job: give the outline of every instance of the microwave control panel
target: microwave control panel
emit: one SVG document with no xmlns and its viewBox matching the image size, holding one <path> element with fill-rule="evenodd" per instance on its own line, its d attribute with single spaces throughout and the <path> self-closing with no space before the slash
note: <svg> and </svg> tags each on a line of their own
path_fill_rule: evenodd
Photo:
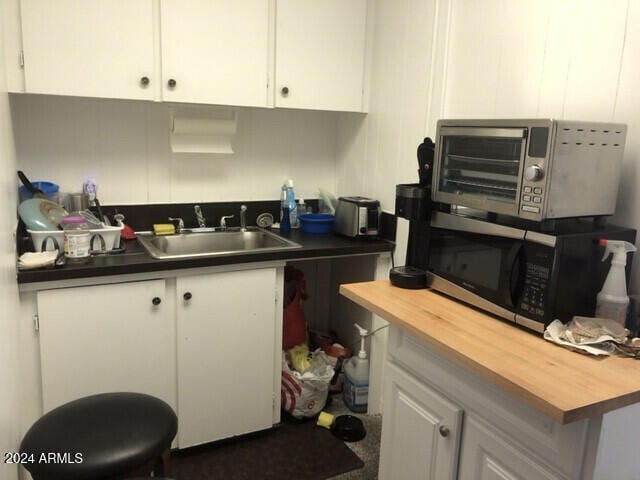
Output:
<svg viewBox="0 0 640 480">
<path fill-rule="evenodd" d="M 519 311 L 526 317 L 538 319 L 543 319 L 545 314 L 545 308 L 547 297 L 550 270 L 548 266 L 527 262 L 525 269 L 524 282 L 521 295 L 517 306 Z"/>
</svg>

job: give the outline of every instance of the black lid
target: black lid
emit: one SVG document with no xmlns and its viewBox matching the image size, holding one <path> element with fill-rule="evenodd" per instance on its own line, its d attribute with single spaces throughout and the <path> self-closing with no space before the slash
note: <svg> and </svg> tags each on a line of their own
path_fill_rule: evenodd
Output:
<svg viewBox="0 0 640 480">
<path fill-rule="evenodd" d="M 333 434 L 344 441 L 353 442 L 363 439 L 366 435 L 363 423 L 359 418 L 351 415 L 341 415 L 336 418 L 332 430 Z"/>
</svg>

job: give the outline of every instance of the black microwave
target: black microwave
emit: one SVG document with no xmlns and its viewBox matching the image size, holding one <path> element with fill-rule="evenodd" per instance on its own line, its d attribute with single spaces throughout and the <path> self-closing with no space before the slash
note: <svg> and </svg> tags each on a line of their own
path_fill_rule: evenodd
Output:
<svg viewBox="0 0 640 480">
<path fill-rule="evenodd" d="M 602 262 L 604 248 L 599 245 L 599 239 L 624 240 L 634 244 L 637 231 L 627 228 L 610 226 L 595 228 L 592 222 L 569 221 L 558 226 L 553 233 L 530 230 L 515 224 L 496 223 L 461 215 L 435 211 L 432 215 L 429 234 L 428 279 L 429 287 L 540 333 L 556 318 L 566 323 L 575 315 L 594 316 L 596 295 L 601 288 L 610 266 L 609 260 Z M 629 275 L 631 259 L 627 263 L 627 280 Z"/>
</svg>

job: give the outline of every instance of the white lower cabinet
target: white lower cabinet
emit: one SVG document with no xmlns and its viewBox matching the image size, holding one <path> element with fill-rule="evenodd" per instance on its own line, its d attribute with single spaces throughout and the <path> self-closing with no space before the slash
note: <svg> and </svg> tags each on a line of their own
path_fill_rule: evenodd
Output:
<svg viewBox="0 0 640 480">
<path fill-rule="evenodd" d="M 177 338 L 179 446 L 183 448 L 254 431 L 270 428 L 273 424 L 276 402 L 274 357 L 280 355 L 281 335 L 281 312 L 278 301 L 276 280 L 278 276 L 275 267 L 183 277 L 177 279 Z M 278 369 L 277 380 L 281 376 Z"/>
<path fill-rule="evenodd" d="M 385 406 L 381 445 L 382 456 L 380 461 L 379 478 L 391 480 L 415 480 L 419 479 L 452 480 L 456 478 L 459 439 L 463 413 L 462 409 L 393 364 L 387 363 L 385 390 Z"/>
<path fill-rule="evenodd" d="M 71 400 L 92 394 L 117 391 L 132 391 L 150 394 L 160 398 L 175 407 L 175 364 L 172 302 L 167 302 L 165 280 L 153 280 L 118 284 L 57 289 L 37 292 L 37 298 L 43 401 L 44 413 Z"/>
<path fill-rule="evenodd" d="M 390 325 L 388 349 L 389 356 L 385 366 L 384 381 L 384 405 L 379 479 L 488 480 L 582 480 L 600 478 L 593 476 L 593 460 L 588 453 L 600 431 L 600 422 L 584 420 L 565 425 L 558 424 L 438 353 L 396 327 Z"/>
<path fill-rule="evenodd" d="M 117 391 L 132 391 L 150 394 L 162 399 L 172 406 L 178 414 L 178 447 L 182 448 L 269 428 L 280 419 L 280 388 L 283 268 L 274 267 L 228 271 L 224 268 L 209 273 L 156 280 L 64 288 L 36 292 L 38 318 L 43 405 L 46 412 L 66 402 L 92 394 Z"/>
<path fill-rule="evenodd" d="M 543 465 L 533 460 L 526 452 L 522 451 L 490 427 L 472 416 L 466 416 L 463 437 L 463 444 L 460 461 L 460 473 L 459 478 L 473 480 L 548 480 L 565 478 L 551 472 Z"/>
</svg>

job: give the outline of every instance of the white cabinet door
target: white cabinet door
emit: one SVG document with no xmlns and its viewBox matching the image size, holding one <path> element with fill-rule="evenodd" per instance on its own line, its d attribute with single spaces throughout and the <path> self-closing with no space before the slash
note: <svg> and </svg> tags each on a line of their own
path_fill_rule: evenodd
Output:
<svg viewBox="0 0 640 480">
<path fill-rule="evenodd" d="M 161 31 L 163 86 L 163 99 L 167 101 L 246 106 L 267 106 L 269 34 L 269 0 L 161 0 Z"/>
<path fill-rule="evenodd" d="M 29 93 L 151 100 L 154 96 L 153 85 L 161 79 L 154 77 L 154 30 L 152 10 L 153 0 L 22 0 L 21 10 L 24 58 L 25 90 Z"/>
<path fill-rule="evenodd" d="M 460 479 L 469 480 L 556 480 L 568 478 L 549 471 L 546 467 L 532 459 L 530 454 L 521 450 L 512 442 L 508 442 L 486 426 L 471 416 L 467 416 L 465 420 L 460 462 Z"/>
<path fill-rule="evenodd" d="M 275 103 L 276 107 L 345 111 L 362 111 L 365 59 L 365 35 L 367 8 L 367 0 L 277 0 L 276 25 L 276 80 Z"/>
<path fill-rule="evenodd" d="M 276 372 L 274 367 L 277 341 L 277 314 L 282 315 L 276 308 L 276 268 L 267 268 L 177 278 L 178 394 L 179 424 L 178 443 L 181 448 L 268 428 L 273 425 L 274 385 Z"/>
<path fill-rule="evenodd" d="M 68 401 L 92 394 L 117 391 L 128 391 L 146 393 L 160 398 L 175 408 L 175 367 L 173 317 L 172 305 L 165 301 L 165 280 L 154 280 L 141 282 L 70 288 L 37 292 L 44 412 L 48 411 Z"/>
<path fill-rule="evenodd" d="M 463 415 L 462 409 L 399 368 L 391 362 L 387 362 L 385 376 L 384 406 L 379 477 L 385 480 L 452 480 L 456 478 L 456 471 L 461 423 Z"/>
</svg>

